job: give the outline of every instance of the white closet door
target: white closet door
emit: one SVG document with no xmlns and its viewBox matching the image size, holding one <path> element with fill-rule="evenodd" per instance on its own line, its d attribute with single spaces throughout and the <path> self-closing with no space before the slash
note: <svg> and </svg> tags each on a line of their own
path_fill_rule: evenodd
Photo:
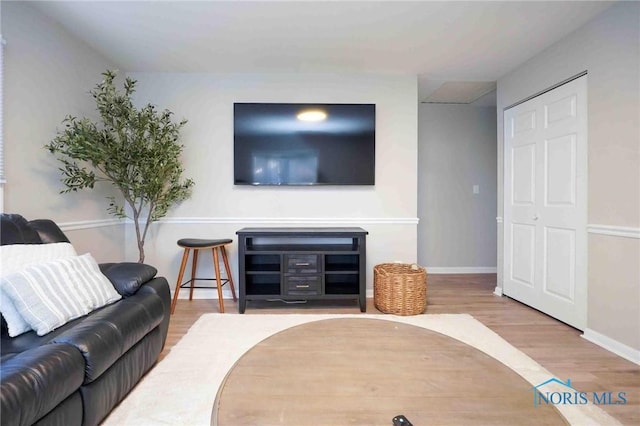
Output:
<svg viewBox="0 0 640 426">
<path fill-rule="evenodd" d="M 587 283 L 587 76 L 585 75 L 505 111 L 504 116 L 505 172 L 504 199 L 504 294 L 535 308 L 581 330 L 586 327 Z"/>
</svg>

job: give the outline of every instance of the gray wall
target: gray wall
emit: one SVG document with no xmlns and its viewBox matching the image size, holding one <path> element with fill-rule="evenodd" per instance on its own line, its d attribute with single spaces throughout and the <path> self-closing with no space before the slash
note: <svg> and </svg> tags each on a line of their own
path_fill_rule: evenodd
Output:
<svg viewBox="0 0 640 426">
<path fill-rule="evenodd" d="M 584 333 L 620 347 L 622 351 L 630 349 L 640 360 L 640 312 L 640 184 L 640 2 L 621 2 L 614 5 L 590 22 L 499 80 L 497 90 L 498 114 L 498 130 L 503 128 L 503 109 L 512 104 L 586 70 L 588 74 L 588 200 L 589 243 L 587 329 Z M 502 217 L 503 207 L 502 165 L 503 132 L 498 131 L 499 178 L 498 213 Z M 502 286 L 502 227 L 500 227 L 498 258 L 499 286 Z M 621 229 L 626 236 L 617 235 Z"/>
<path fill-rule="evenodd" d="M 123 225 L 97 226 L 111 219 L 106 210 L 108 203 L 105 197 L 113 193 L 107 184 L 95 190 L 63 195 L 59 193 L 63 187 L 58 169 L 59 165 L 43 147 L 53 138 L 66 115 L 95 116 L 95 104 L 88 92 L 102 79 L 101 73 L 115 66 L 88 46 L 69 34 L 64 29 L 36 10 L 27 2 L 2 2 L 2 34 L 7 43 L 4 49 L 4 84 L 3 88 L 4 118 L 4 149 L 6 180 L 4 188 L 4 211 L 22 214 L 28 219 L 49 218 L 63 225 L 65 231 L 79 253 L 90 251 L 98 261 L 122 260 L 124 253 L 124 229 Z"/>
<path fill-rule="evenodd" d="M 420 220 L 418 227 L 418 255 L 419 263 L 426 266 L 431 273 L 442 272 L 492 272 L 496 267 L 496 107 L 478 107 L 467 105 L 451 105 L 421 104 L 419 108 L 418 148 L 418 213 Z M 479 194 L 473 194 L 473 185 L 479 185 Z"/>
<path fill-rule="evenodd" d="M 417 241 L 417 130 L 418 126 L 417 81 L 416 76 L 363 74 L 284 74 L 130 73 L 131 77 L 138 80 L 136 99 L 139 103 L 153 102 L 189 120 L 182 134 L 184 149 L 183 162 L 186 176 L 195 180 L 193 196 L 170 211 L 168 216 L 152 228 L 146 251 L 147 259 L 172 281 L 176 278 L 181 254 L 175 240 L 191 235 L 204 235 L 233 238 L 237 230 L 246 226 L 359 226 L 368 231 L 367 252 L 368 288 L 372 291 L 373 265 L 396 260 L 416 263 Z M 277 102 L 376 103 L 376 186 L 273 187 L 233 186 L 233 102 Z M 229 248 L 232 268 L 236 267 L 237 241 Z M 211 262 L 201 261 L 202 275 L 211 274 Z M 204 290 L 200 293 L 210 298 L 211 291 Z M 126 237 L 131 243 L 132 233 Z M 135 248 L 129 242 L 128 250 Z"/>
</svg>

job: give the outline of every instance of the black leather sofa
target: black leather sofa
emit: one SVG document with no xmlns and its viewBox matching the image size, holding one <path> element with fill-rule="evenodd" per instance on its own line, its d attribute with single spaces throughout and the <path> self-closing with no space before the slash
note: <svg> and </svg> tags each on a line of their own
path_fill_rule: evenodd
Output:
<svg viewBox="0 0 640 426">
<path fill-rule="evenodd" d="M 72 321 L 42 337 L 31 331 L 12 338 L 8 335 L 6 323 L 2 317 L 0 356 L 0 421 L 2 425 L 95 425 L 100 423 L 156 362 L 163 348 L 167 334 L 170 314 L 170 291 L 166 278 L 156 277 L 156 269 L 148 265 L 136 263 L 101 263 L 100 268 L 123 297 L 118 301 Z M 1 244 L 38 244 L 69 241 L 57 225 L 49 219 L 28 221 L 19 215 L 2 213 L 0 229 Z"/>
</svg>

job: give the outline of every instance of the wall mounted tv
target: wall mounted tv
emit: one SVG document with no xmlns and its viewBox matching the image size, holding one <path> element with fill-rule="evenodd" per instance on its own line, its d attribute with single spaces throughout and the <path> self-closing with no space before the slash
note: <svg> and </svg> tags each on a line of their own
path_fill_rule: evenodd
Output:
<svg viewBox="0 0 640 426">
<path fill-rule="evenodd" d="M 375 104 L 312 104 L 278 103 L 234 103 L 234 184 L 239 185 L 263 185 L 272 186 L 295 185 L 375 185 Z"/>
</svg>

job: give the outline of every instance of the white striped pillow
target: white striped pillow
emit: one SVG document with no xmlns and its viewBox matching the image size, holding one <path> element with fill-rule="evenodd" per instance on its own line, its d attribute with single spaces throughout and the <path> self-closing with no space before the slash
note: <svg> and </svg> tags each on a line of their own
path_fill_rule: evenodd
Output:
<svg viewBox="0 0 640 426">
<path fill-rule="evenodd" d="M 77 256 L 75 250 L 71 244 L 66 242 L 60 243 L 38 244 L 22 244 L 6 245 L 0 246 L 0 276 L 5 276 L 20 270 L 31 264 L 36 264 L 66 258 Z M 7 324 L 8 333 L 10 337 L 14 337 L 32 329 L 22 317 L 13 304 L 11 300 L 0 288 L 0 313 L 4 318 Z"/>
<path fill-rule="evenodd" d="M 0 284 L 5 294 L 10 298 L 18 312 L 36 333 L 41 336 L 66 323 L 71 320 L 89 313 L 91 309 L 89 302 L 83 295 L 79 293 L 71 283 L 71 278 L 67 267 L 61 260 L 32 265 L 12 274 L 2 277 Z"/>
<path fill-rule="evenodd" d="M 79 292 L 89 301 L 91 310 L 93 310 L 114 302 L 123 297 L 118 293 L 109 279 L 101 272 L 97 263 L 90 253 L 86 254 L 72 258 L 60 260 L 64 263 L 68 263 L 74 272 L 71 277 Z"/>
<path fill-rule="evenodd" d="M 0 313 L 4 318 L 7 324 L 8 333 L 10 337 L 15 337 L 21 334 L 32 330 L 29 324 L 23 318 L 15 307 L 12 301 L 0 287 Z"/>
<path fill-rule="evenodd" d="M 96 308 L 105 305 L 121 298 L 107 278 L 100 271 L 91 254 L 28 266 L 22 270 L 1 278 L 0 285 L 5 294 L 9 297 L 20 314 L 36 333 L 41 336 L 65 324 L 71 320 L 87 314 Z"/>
</svg>

